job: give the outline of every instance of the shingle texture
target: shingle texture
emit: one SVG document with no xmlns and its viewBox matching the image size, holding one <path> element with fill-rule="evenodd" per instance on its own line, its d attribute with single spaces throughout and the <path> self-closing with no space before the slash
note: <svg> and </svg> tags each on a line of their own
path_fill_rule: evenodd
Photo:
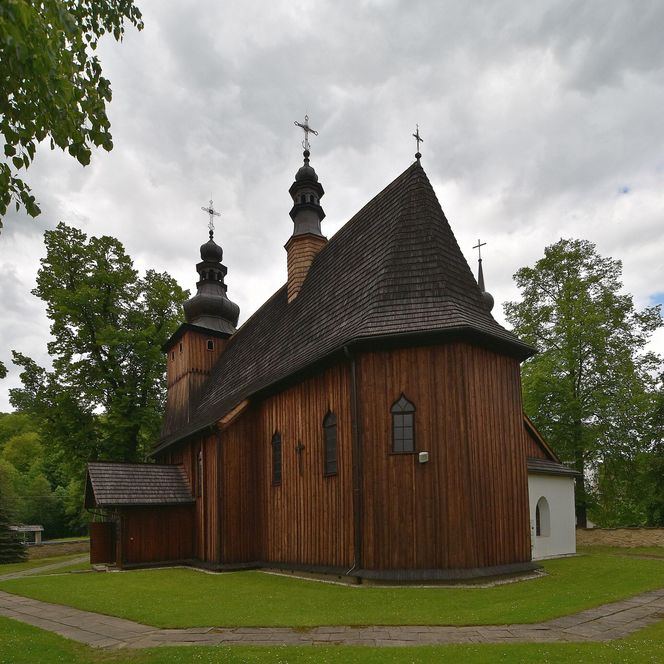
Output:
<svg viewBox="0 0 664 664">
<path fill-rule="evenodd" d="M 92 489 L 92 496 L 86 495 L 86 506 L 108 507 L 150 505 L 180 505 L 194 502 L 188 480 L 183 467 L 178 465 L 130 464 L 96 462 L 89 463 L 87 468 L 89 485 Z"/>
<path fill-rule="evenodd" d="M 527 468 L 529 473 L 577 476 L 578 472 L 560 463 L 550 460 L 540 459 L 542 458 L 527 457 Z"/>
<path fill-rule="evenodd" d="M 242 400 L 325 357 L 349 343 L 389 336 L 418 335 L 429 333 L 457 332 L 499 343 L 510 352 L 522 359 L 535 352 L 497 323 L 482 305 L 481 292 L 460 250 L 431 185 L 419 162 L 415 162 L 340 229 L 315 257 L 298 295 L 289 305 L 285 284 L 231 337 L 208 382 L 191 422 L 183 429 L 157 442 L 156 451 L 214 422 Z"/>
</svg>

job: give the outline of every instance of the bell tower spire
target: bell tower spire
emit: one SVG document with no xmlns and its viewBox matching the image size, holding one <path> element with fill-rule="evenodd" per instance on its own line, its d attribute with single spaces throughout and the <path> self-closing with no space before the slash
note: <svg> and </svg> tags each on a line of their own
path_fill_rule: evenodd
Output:
<svg viewBox="0 0 664 664">
<path fill-rule="evenodd" d="M 209 240 L 200 247 L 201 261 L 195 266 L 200 278 L 197 284 L 197 293 L 184 304 L 185 319 L 187 323 L 220 333 L 231 335 L 235 332 L 239 316 L 239 307 L 227 298 L 227 287 L 223 281 L 227 273 L 227 268 L 220 262 L 223 258 L 223 250 L 214 240 L 214 216 L 221 216 L 213 207 L 211 200 L 209 206 L 200 208 L 209 215 Z"/>
<path fill-rule="evenodd" d="M 240 308 L 228 298 L 224 280 L 228 269 L 222 264 L 223 250 L 214 240 L 214 218 L 220 216 L 210 199 L 209 207 L 201 207 L 209 216 L 208 230 L 209 240 L 199 247 L 201 260 L 196 266 L 199 277 L 196 294 L 183 304 L 185 320 L 162 348 L 167 354 L 167 401 L 162 427 L 162 436 L 168 435 L 190 421 L 205 383 L 213 367 L 225 348 L 228 339 L 236 330 Z"/>
<path fill-rule="evenodd" d="M 478 277 L 477 282 L 482 295 L 482 298 L 485 309 L 490 312 L 493 308 L 494 304 L 494 297 L 487 291 L 485 289 L 484 277 L 483 272 L 481 252 L 481 247 L 486 245 L 486 242 L 482 244 L 479 238 L 478 243 L 472 248 L 478 250 Z"/>
<path fill-rule="evenodd" d="M 309 269 L 316 255 L 327 242 L 321 231 L 321 223 L 325 216 L 320 200 L 324 194 L 324 190 L 314 169 L 310 165 L 309 134 L 318 135 L 308 124 L 309 117 L 305 115 L 304 123 L 293 123 L 304 130 L 305 138 L 303 142 L 304 165 L 297 171 L 294 182 L 288 191 L 294 201 L 290 214 L 294 224 L 293 234 L 286 244 L 288 271 L 288 302 L 292 301 L 299 294 Z"/>
</svg>

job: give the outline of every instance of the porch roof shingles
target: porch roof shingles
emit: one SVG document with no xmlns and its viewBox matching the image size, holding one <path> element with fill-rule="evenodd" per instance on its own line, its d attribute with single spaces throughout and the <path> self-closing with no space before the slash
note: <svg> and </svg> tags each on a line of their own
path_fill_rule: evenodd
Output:
<svg viewBox="0 0 664 664">
<path fill-rule="evenodd" d="M 86 506 L 106 507 L 178 505 L 191 504 L 194 500 L 185 470 L 182 465 L 132 464 L 101 462 L 92 462 L 87 465 Z"/>
</svg>

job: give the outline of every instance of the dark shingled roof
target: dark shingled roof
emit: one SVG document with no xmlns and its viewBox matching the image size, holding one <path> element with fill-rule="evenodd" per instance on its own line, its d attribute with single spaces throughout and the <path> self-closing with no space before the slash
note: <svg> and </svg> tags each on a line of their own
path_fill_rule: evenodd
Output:
<svg viewBox="0 0 664 664">
<path fill-rule="evenodd" d="M 498 324 L 484 307 L 480 290 L 460 250 L 431 185 L 419 162 L 415 162 L 343 226 L 315 257 L 298 296 L 289 305 L 285 284 L 231 337 L 209 380 L 191 421 L 179 431 L 158 441 L 155 452 L 213 423 L 245 398 L 302 370 L 350 343 L 388 337 L 422 337 L 429 334 L 452 335 L 492 345 L 523 360 L 535 351 Z"/>
<path fill-rule="evenodd" d="M 540 458 L 528 457 L 527 460 L 527 468 L 529 473 L 558 475 L 579 476 L 579 472 L 557 462 Z"/>
<path fill-rule="evenodd" d="M 194 502 L 186 473 L 181 465 L 134 464 L 95 462 L 88 464 L 85 501 L 86 507 L 109 507 L 189 504 Z"/>
</svg>

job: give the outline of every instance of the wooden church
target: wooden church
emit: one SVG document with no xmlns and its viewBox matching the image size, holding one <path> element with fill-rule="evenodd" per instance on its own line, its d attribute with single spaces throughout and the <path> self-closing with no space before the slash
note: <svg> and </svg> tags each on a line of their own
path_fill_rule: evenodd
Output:
<svg viewBox="0 0 664 664">
<path fill-rule="evenodd" d="M 563 466 L 522 413 L 520 363 L 535 352 L 491 317 L 492 297 L 484 291 L 480 262 L 479 285 L 463 256 L 417 154 L 416 161 L 367 204 L 328 241 L 321 230 L 323 190 L 307 150 L 291 187 L 293 232 L 286 244 L 288 280 L 237 330 L 239 307 L 228 298 L 221 247 L 211 237 L 200 249 L 197 292 L 184 306 L 185 321 L 166 344 L 168 394 L 162 434 L 153 451 L 154 464 L 90 463 L 88 468 L 86 506 L 104 513 L 104 521 L 92 524 L 92 560 L 125 566 L 182 562 L 219 570 L 264 567 L 344 575 L 361 579 L 413 580 L 461 578 L 532 570 L 534 541 L 556 521 L 529 493 L 529 476 L 540 475 L 563 487 L 565 547 L 573 549 L 573 473 Z"/>
</svg>

